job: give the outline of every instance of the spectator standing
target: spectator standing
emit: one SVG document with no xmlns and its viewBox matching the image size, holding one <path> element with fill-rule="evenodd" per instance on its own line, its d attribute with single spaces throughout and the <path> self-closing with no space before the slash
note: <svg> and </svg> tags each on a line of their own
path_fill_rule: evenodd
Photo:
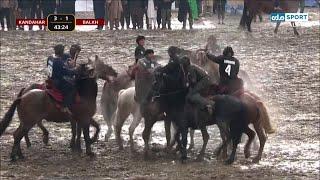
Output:
<svg viewBox="0 0 320 180">
<path fill-rule="evenodd" d="M 77 0 L 57 0 L 58 2 L 58 14 L 71 14 L 75 15 L 75 1 Z"/>
<path fill-rule="evenodd" d="M 42 1 L 40 0 L 33 0 L 33 2 L 31 8 L 31 14 L 30 18 L 35 19 L 41 19 L 42 17 Z M 39 29 L 42 30 L 43 30 L 43 26 L 41 25 L 39 25 Z M 33 26 L 31 24 L 31 30 Z M 29 29 L 30 31 L 30 28 Z"/>
<path fill-rule="evenodd" d="M 47 15 L 53 14 L 55 13 L 56 5 L 56 0 L 42 0 L 42 4 L 43 18 L 47 18 L 49 16 Z"/>
<path fill-rule="evenodd" d="M 110 25 L 110 30 L 113 30 L 114 26 L 116 30 L 119 28 L 119 22 L 121 17 L 122 11 L 122 4 L 121 0 L 107 0 L 108 6 L 109 8 L 108 12 L 110 13 L 108 14 Z"/>
<path fill-rule="evenodd" d="M 93 0 L 93 3 L 94 15 L 96 19 L 103 19 L 105 18 L 105 14 L 106 2 L 105 0 Z M 96 29 L 98 30 L 102 30 L 103 29 L 103 25 L 98 25 Z"/>
<path fill-rule="evenodd" d="M 156 4 L 157 6 L 156 0 L 148 0 L 147 10 L 148 22 L 149 26 L 147 27 L 150 29 L 152 29 L 152 22 L 154 26 L 154 29 L 156 29 L 157 19 L 157 8 Z"/>
<path fill-rule="evenodd" d="M 160 25 L 162 24 L 161 9 L 162 11 L 161 3 L 162 5 L 161 0 L 157 0 L 156 2 L 157 10 L 157 19 L 158 29 L 160 29 Z"/>
<path fill-rule="evenodd" d="M 172 3 L 175 1 L 173 0 L 160 0 L 162 1 L 161 8 L 162 29 L 166 29 L 167 26 L 170 31 L 171 29 L 171 11 Z"/>
<path fill-rule="evenodd" d="M 0 3 L 0 22 L 2 30 L 4 31 L 5 27 L 4 18 L 6 19 L 6 23 L 8 31 L 11 30 L 15 30 L 14 24 L 12 16 L 14 15 L 14 11 L 18 5 L 18 2 L 15 0 L 1 0 Z"/>
<path fill-rule="evenodd" d="M 128 0 L 130 8 L 130 12 L 132 20 L 133 28 L 134 29 L 142 29 L 143 27 L 143 17 L 145 10 L 144 0 Z"/>
<path fill-rule="evenodd" d="M 197 5 L 196 0 L 180 0 L 178 15 L 178 20 L 183 23 L 183 28 L 181 29 L 186 29 L 186 26 L 187 16 L 189 16 L 188 21 L 189 19 L 189 28 L 192 29 L 193 21 L 196 16 L 197 18 L 197 11 L 191 11 L 193 10 L 197 10 Z"/>
<path fill-rule="evenodd" d="M 215 0 L 216 9 L 218 16 L 218 22 L 219 20 L 218 24 L 224 24 L 225 14 L 225 12 L 226 0 Z"/>
<path fill-rule="evenodd" d="M 120 21 L 121 23 L 122 29 L 124 29 L 126 23 L 126 28 L 129 29 L 130 29 L 130 12 L 128 0 L 122 0 L 122 7 L 123 11 L 122 12 Z"/>
<path fill-rule="evenodd" d="M 33 4 L 33 0 L 18 0 L 18 8 L 21 13 L 21 18 L 23 19 L 27 19 L 31 18 L 31 9 Z M 19 29 L 24 30 L 24 27 L 22 26 L 20 27 L 19 28 Z M 32 26 L 29 26 L 29 31 L 32 30 Z"/>
</svg>

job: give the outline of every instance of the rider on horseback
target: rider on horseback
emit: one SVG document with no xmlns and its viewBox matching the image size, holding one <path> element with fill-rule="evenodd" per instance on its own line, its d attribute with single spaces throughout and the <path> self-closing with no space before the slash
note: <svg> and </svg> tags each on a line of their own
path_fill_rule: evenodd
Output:
<svg viewBox="0 0 320 180">
<path fill-rule="evenodd" d="M 137 61 L 137 68 L 139 73 L 136 74 L 135 86 L 136 88 L 135 100 L 140 104 L 146 102 L 146 101 L 148 97 L 148 92 L 150 92 L 153 81 L 153 73 L 155 68 L 159 66 L 155 59 L 154 52 L 152 49 L 147 49 L 145 52 L 145 57 Z"/>
<path fill-rule="evenodd" d="M 50 56 L 47 63 L 48 69 L 48 73 L 49 79 L 51 79 L 55 87 L 56 87 L 60 90 L 63 95 L 63 107 L 62 111 L 71 114 L 71 113 L 70 109 L 73 102 L 73 100 L 75 96 L 76 90 L 74 86 L 75 82 L 75 75 L 77 74 L 75 70 L 68 67 L 65 60 L 64 47 L 63 45 L 59 44 L 54 47 L 55 55 L 54 57 Z"/>
<path fill-rule="evenodd" d="M 207 99 L 201 95 L 204 91 L 208 90 L 209 87 L 213 85 L 213 84 L 210 80 L 210 78 L 207 73 L 200 68 L 194 65 L 191 65 L 190 60 L 188 57 L 184 57 L 180 60 L 186 75 L 186 86 L 189 87 L 189 91 L 187 96 L 187 100 L 188 100 L 196 105 L 201 109 L 204 109 L 208 111 L 210 115 L 212 114 L 214 102 L 211 100 Z"/>
<path fill-rule="evenodd" d="M 234 57 L 234 52 L 232 48 L 228 46 L 224 49 L 223 54 L 224 55 L 219 56 L 215 56 L 209 53 L 207 53 L 207 57 L 214 62 L 219 64 L 220 83 L 219 81 L 219 83 L 220 93 L 225 94 L 231 94 L 243 88 L 243 83 L 241 79 L 237 76 L 238 74 L 240 65 L 239 60 Z"/>
</svg>

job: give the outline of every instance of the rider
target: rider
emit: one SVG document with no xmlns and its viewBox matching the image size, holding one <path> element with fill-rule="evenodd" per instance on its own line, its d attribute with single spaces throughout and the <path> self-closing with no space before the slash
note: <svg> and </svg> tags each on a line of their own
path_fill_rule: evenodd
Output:
<svg viewBox="0 0 320 180">
<path fill-rule="evenodd" d="M 144 54 L 144 58 L 143 58 L 138 61 L 138 65 L 139 65 L 145 69 L 146 70 L 150 72 L 153 72 L 154 68 L 160 65 L 156 62 L 154 54 L 154 51 L 151 49 L 147 49 Z"/>
<path fill-rule="evenodd" d="M 65 54 L 65 58 L 67 65 L 71 68 L 75 67 L 76 65 L 76 60 L 81 50 L 81 49 L 80 45 L 76 44 L 72 44 L 74 45 L 71 45 L 69 52 L 69 54 Z"/>
<path fill-rule="evenodd" d="M 211 114 L 212 114 L 214 102 L 208 99 L 205 98 L 200 94 L 204 92 L 202 91 L 208 90 L 209 87 L 213 85 L 207 73 L 200 68 L 194 65 L 191 65 L 190 60 L 188 57 L 184 57 L 180 60 L 183 67 L 183 68 L 186 72 L 187 77 L 186 86 L 189 87 L 189 91 L 187 96 L 187 100 L 188 100 L 192 103 L 196 104 L 200 109 L 204 109 L 208 111 L 210 115 Z"/>
<path fill-rule="evenodd" d="M 145 57 L 141 59 L 137 62 L 137 68 L 140 69 L 137 74 L 136 77 L 135 83 L 136 91 L 135 100 L 139 103 L 144 103 L 147 98 L 148 94 L 151 90 L 152 85 L 153 81 L 153 75 L 154 69 L 158 67 L 160 65 L 156 62 L 153 49 L 147 49 L 145 52 Z"/>
<path fill-rule="evenodd" d="M 234 53 L 233 48 L 229 46 L 224 49 L 223 53 L 224 54 L 219 56 L 215 56 L 209 53 L 207 53 L 207 57 L 214 62 L 219 64 L 219 68 L 220 80 L 219 85 L 220 89 L 220 93 L 231 94 L 242 88 L 243 84 L 242 80 L 238 78 L 239 67 L 240 65 L 239 60 L 234 57 Z"/>
<path fill-rule="evenodd" d="M 48 73 L 49 77 L 53 82 L 54 86 L 58 88 L 62 93 L 64 98 L 63 99 L 63 105 L 62 112 L 66 112 L 70 115 L 72 114 L 70 110 L 76 91 L 75 86 L 74 88 L 75 80 L 76 70 L 68 68 L 64 60 L 64 46 L 60 44 L 54 47 L 55 54 L 54 58 L 53 56 L 49 56 L 47 66 L 48 64 Z"/>
<path fill-rule="evenodd" d="M 143 58 L 145 54 L 145 50 L 144 46 L 145 42 L 145 37 L 143 36 L 139 36 L 136 38 L 136 42 L 138 46 L 136 47 L 135 52 L 135 62 L 137 63 L 139 59 Z"/>
</svg>

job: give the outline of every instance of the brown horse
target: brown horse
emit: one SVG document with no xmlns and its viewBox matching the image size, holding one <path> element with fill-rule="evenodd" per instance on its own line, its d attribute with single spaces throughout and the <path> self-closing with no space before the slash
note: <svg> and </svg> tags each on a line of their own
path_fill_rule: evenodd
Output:
<svg viewBox="0 0 320 180">
<path fill-rule="evenodd" d="M 64 122 L 70 120 L 74 124 L 78 123 L 80 134 L 83 129 L 86 147 L 86 154 L 91 156 L 95 154 L 91 151 L 91 142 L 89 134 L 89 128 L 92 118 L 96 111 L 96 98 L 98 89 L 93 66 L 89 63 L 85 64 L 81 64 L 78 68 L 79 76 L 77 77 L 76 86 L 78 92 L 81 99 L 79 103 L 74 104 L 72 108 L 72 118 L 71 116 L 61 112 L 56 106 L 56 102 L 43 90 L 35 89 L 28 92 L 15 100 L 0 123 L 0 136 L 1 136 L 12 120 L 16 107 L 20 121 L 20 124 L 18 128 L 14 133 L 14 143 L 11 154 L 11 159 L 14 161 L 16 157 L 23 158 L 23 156 L 20 145 L 21 140 L 29 131 L 34 125 L 40 122 L 44 119 L 55 122 Z M 116 77 L 117 73 L 113 70 L 111 74 Z"/>
<path fill-rule="evenodd" d="M 114 71 L 112 67 L 105 64 L 100 60 L 98 56 L 97 57 L 96 55 L 94 63 L 91 59 L 88 59 L 88 64 L 92 64 L 94 66 L 95 72 L 95 76 L 100 79 L 107 80 L 109 76 L 113 76 L 115 71 Z M 70 142 L 70 147 L 73 150 L 81 151 L 81 145 L 80 140 L 81 132 L 79 129 L 77 132 L 77 139 L 75 139 L 76 137 L 76 130 L 77 124 L 73 123 L 73 121 L 71 121 L 72 133 L 72 138 Z M 43 142 L 46 146 L 48 144 L 49 136 L 49 131 L 43 126 L 42 121 L 41 121 L 37 123 L 37 126 L 42 130 L 43 134 Z M 97 142 L 98 135 L 100 131 L 100 126 L 93 118 L 89 125 L 93 125 L 96 129 L 95 133 L 91 141 L 93 144 L 96 140 Z M 22 91 L 22 92 L 18 97 L 30 91 L 30 90 L 37 89 L 43 85 L 41 84 L 34 83 Z M 28 148 L 29 146 L 30 148 L 31 144 L 30 140 L 27 133 L 24 137 Z M 69 123 L 69 120 L 65 121 Z"/>
<path fill-rule="evenodd" d="M 244 7 L 242 17 L 240 22 L 240 26 L 244 28 L 247 26 L 248 31 L 251 32 L 251 23 L 254 17 L 260 13 L 262 12 L 265 13 L 270 14 L 274 12 L 281 13 L 294 13 L 298 12 L 299 7 L 302 14 L 304 7 L 304 0 L 279 0 L 281 10 L 274 10 L 274 4 L 275 0 L 245 0 L 244 3 Z M 295 22 L 291 22 L 294 32 L 295 35 L 299 35 L 299 34 L 296 28 Z M 280 21 L 278 21 L 274 33 L 277 33 L 280 25 Z"/>
</svg>

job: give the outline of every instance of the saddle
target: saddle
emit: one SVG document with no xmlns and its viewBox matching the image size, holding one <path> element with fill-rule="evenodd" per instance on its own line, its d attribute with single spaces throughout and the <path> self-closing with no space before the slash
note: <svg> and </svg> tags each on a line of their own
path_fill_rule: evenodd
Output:
<svg viewBox="0 0 320 180">
<path fill-rule="evenodd" d="M 55 87 L 52 81 L 53 80 L 48 79 L 42 84 L 37 84 L 37 89 L 40 89 L 45 91 L 56 103 L 57 108 L 61 108 L 62 107 L 63 97 L 64 99 L 63 95 L 60 90 Z M 75 102 L 73 103 L 78 104 L 80 103 L 80 97 L 78 93 L 76 93 Z"/>
</svg>

